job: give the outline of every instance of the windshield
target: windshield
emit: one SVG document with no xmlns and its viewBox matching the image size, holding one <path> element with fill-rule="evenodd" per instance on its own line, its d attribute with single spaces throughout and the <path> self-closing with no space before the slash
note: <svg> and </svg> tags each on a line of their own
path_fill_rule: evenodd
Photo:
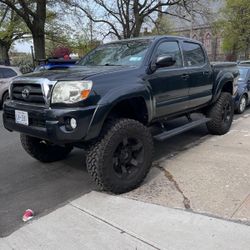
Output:
<svg viewBox="0 0 250 250">
<path fill-rule="evenodd" d="M 107 44 L 99 47 L 95 49 L 86 56 L 81 60 L 80 60 L 78 64 L 84 66 L 137 66 L 141 65 L 151 41 L 149 40 L 136 40 L 130 41 L 113 43 Z"/>
<path fill-rule="evenodd" d="M 246 79 L 248 70 L 247 68 L 239 68 L 240 75 L 239 80 L 242 81 Z"/>
</svg>

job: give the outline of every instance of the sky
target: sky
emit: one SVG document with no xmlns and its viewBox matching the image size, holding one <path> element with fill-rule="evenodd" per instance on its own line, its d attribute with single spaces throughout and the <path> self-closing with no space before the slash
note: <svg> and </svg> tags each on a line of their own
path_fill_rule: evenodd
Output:
<svg viewBox="0 0 250 250">
<path fill-rule="evenodd" d="M 61 21 L 72 26 L 73 27 L 75 32 L 81 33 L 84 28 L 85 30 L 88 26 L 89 20 L 87 20 L 84 14 L 83 17 L 79 18 L 74 15 L 69 14 L 63 17 L 65 18 Z M 31 48 L 29 48 L 33 45 L 32 40 L 28 41 L 27 41 L 19 40 L 21 41 L 17 41 L 13 47 L 13 50 L 19 52 L 31 53 Z M 103 35 L 101 31 L 105 30 L 107 27 L 103 24 L 95 24 L 93 25 L 94 31 L 94 37 L 99 40 L 103 40 L 103 42 L 108 42 L 113 39 L 110 37 L 105 37 L 104 41 L 103 39 Z M 103 10 L 99 8 L 95 5 L 90 5 L 93 7 L 91 8 L 95 10 L 96 17 L 97 15 L 98 17 L 102 15 Z M 73 31 L 72 29 L 72 33 L 73 35 Z"/>
</svg>

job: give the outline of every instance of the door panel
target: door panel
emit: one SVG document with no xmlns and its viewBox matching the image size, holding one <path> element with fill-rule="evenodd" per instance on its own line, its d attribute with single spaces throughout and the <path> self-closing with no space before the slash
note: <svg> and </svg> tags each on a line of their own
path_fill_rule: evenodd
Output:
<svg viewBox="0 0 250 250">
<path fill-rule="evenodd" d="M 211 100 L 212 96 L 212 74 L 208 67 L 206 66 L 202 68 L 192 69 L 189 70 L 190 79 L 189 82 L 189 95 L 190 101 L 189 106 L 190 108 L 199 106 L 206 103 Z M 209 72 L 209 74 L 205 74 L 204 72 Z"/>
<path fill-rule="evenodd" d="M 206 58 L 203 48 L 197 43 L 189 42 L 183 42 L 182 46 L 183 50 L 184 59 L 184 63 L 189 75 L 189 97 L 190 101 L 189 104 L 189 108 L 197 107 L 210 101 L 212 97 L 213 80 L 212 77 L 212 70 L 210 65 Z"/>
<path fill-rule="evenodd" d="M 155 50 L 153 54 L 153 62 L 157 60 L 155 59 L 160 56 L 170 56 L 176 61 L 174 65 L 169 67 L 165 67 L 159 68 L 153 73 L 147 76 L 147 80 L 151 88 L 155 103 L 155 113 L 156 117 L 160 117 L 164 116 L 181 111 L 187 108 L 188 104 L 188 79 L 189 77 L 183 66 L 183 60 L 179 44 L 176 40 L 162 40 L 158 45 Z"/>
<path fill-rule="evenodd" d="M 187 109 L 189 100 L 188 95 L 188 78 L 182 77 L 187 72 L 183 68 L 179 69 L 167 69 L 163 68 L 158 70 L 150 76 L 148 80 L 151 87 L 151 90 L 155 99 L 156 107 L 156 116 L 159 117 L 167 115 L 181 111 Z"/>
</svg>

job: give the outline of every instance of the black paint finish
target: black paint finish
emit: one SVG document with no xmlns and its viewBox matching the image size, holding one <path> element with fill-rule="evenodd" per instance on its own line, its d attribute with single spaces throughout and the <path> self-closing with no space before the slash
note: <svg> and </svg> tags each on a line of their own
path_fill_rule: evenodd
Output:
<svg viewBox="0 0 250 250">
<path fill-rule="evenodd" d="M 44 78 L 52 81 L 67 80 L 65 81 L 90 80 L 93 82 L 93 87 L 90 95 L 87 100 L 71 105 L 59 104 L 42 107 L 42 109 L 30 104 L 23 105 L 18 102 L 11 100 L 4 105 L 4 124 L 7 129 L 21 132 L 46 139 L 58 143 L 73 143 L 87 141 L 98 137 L 106 117 L 108 116 L 112 109 L 122 101 L 134 98 L 143 98 L 147 109 L 148 125 L 159 119 L 176 116 L 197 110 L 202 107 L 208 106 L 218 98 L 222 89 L 227 85 L 227 89 L 233 96 L 233 84 L 235 79 L 238 75 L 238 70 L 235 63 L 210 64 L 203 46 L 199 42 L 180 37 L 166 36 L 158 36 L 160 37 L 140 38 L 135 40 L 145 39 L 150 40 L 149 46 L 145 56 L 140 66 L 93 66 L 89 67 L 78 66 L 72 67 L 66 70 L 51 70 L 25 75 L 23 79 Z M 155 52 L 158 47 L 163 42 L 174 41 L 178 43 L 180 48 L 182 65 L 165 67 L 161 67 L 155 63 Z M 45 125 L 41 130 L 41 127 L 25 127 L 16 124 L 7 117 L 7 112 L 14 112 L 15 109 L 27 111 L 31 110 L 38 115 L 44 115 L 45 119 Z M 185 58 L 182 51 L 182 44 L 186 41 L 197 44 L 202 48 L 204 54 L 205 60 L 204 64 L 193 67 L 188 67 L 184 64 Z M 75 117 L 79 122 L 79 129 L 73 132 L 66 131 L 64 122 L 67 117 Z"/>
</svg>

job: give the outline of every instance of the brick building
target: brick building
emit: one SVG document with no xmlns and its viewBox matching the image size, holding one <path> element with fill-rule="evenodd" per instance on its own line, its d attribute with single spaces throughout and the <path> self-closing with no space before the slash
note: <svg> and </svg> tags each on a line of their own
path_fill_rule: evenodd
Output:
<svg viewBox="0 0 250 250">
<path fill-rule="evenodd" d="M 182 8 L 178 8 L 174 6 L 169 8 L 169 12 L 175 15 L 181 16 L 185 18 L 181 18 L 174 16 L 169 16 L 171 27 L 172 33 L 178 35 L 192 38 L 197 40 L 203 43 L 207 51 L 210 60 L 217 61 L 226 59 L 222 49 L 222 40 L 220 32 L 216 31 L 213 27 L 213 23 L 218 19 L 220 10 L 224 4 L 224 0 L 200 0 L 198 5 L 195 0 L 191 10 L 187 11 Z"/>
</svg>

